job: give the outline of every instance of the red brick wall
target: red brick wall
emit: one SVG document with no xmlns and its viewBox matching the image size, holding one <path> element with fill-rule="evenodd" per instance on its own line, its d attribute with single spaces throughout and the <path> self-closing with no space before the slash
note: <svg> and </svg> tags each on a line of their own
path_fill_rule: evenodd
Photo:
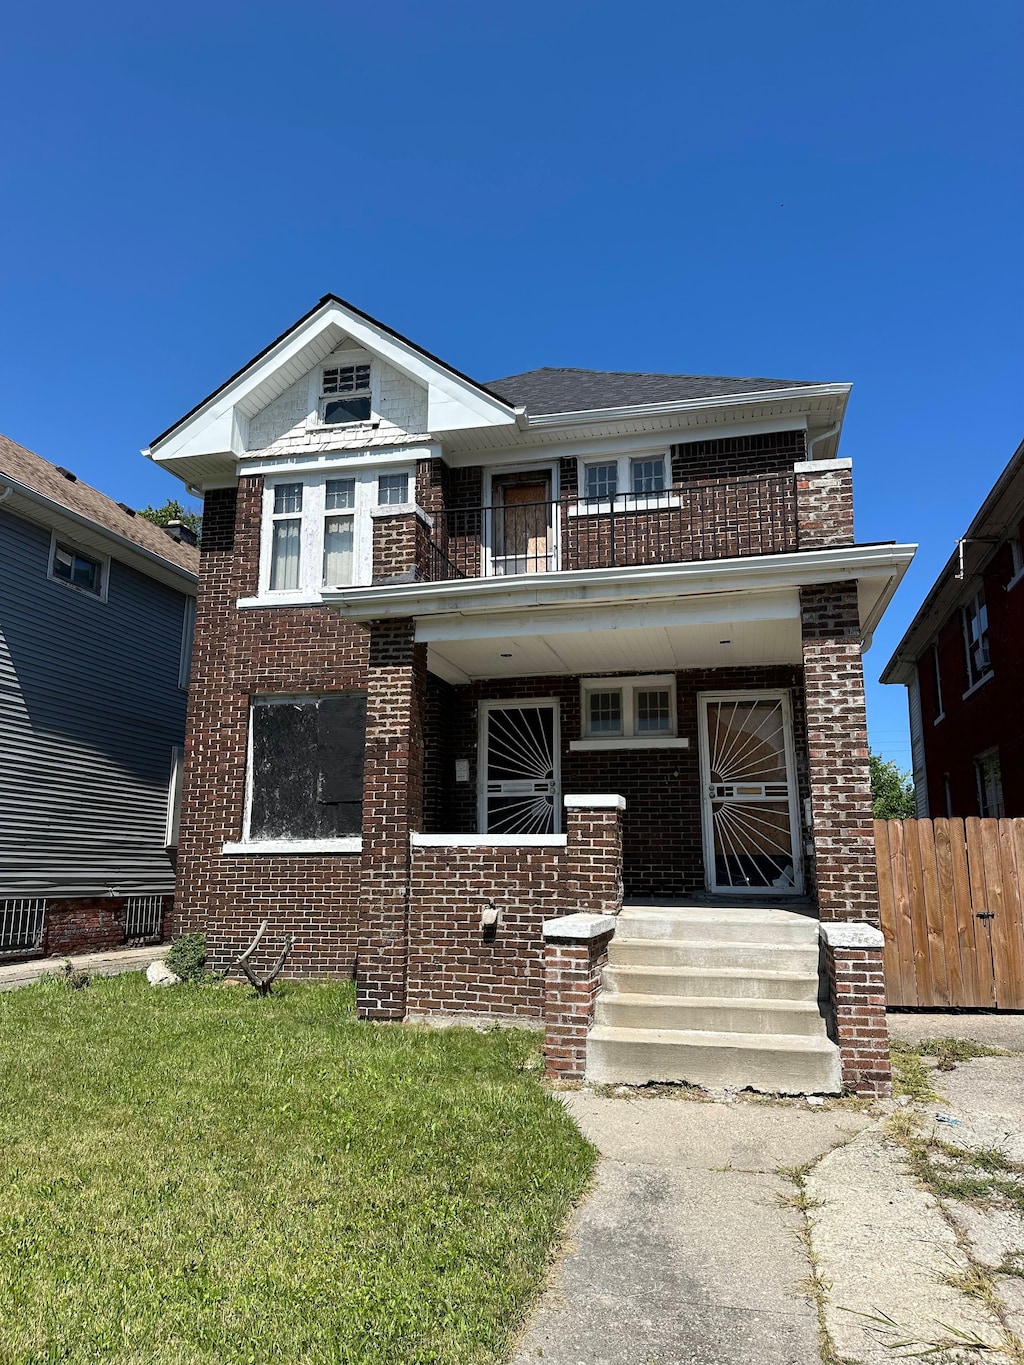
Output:
<svg viewBox="0 0 1024 1365">
<path fill-rule="evenodd" d="M 838 467 L 830 462 L 823 462 L 825 467 L 819 470 L 799 472 L 796 477 L 799 532 L 799 546 L 800 550 L 850 545 L 854 542 L 852 468 L 843 464 Z"/>
<path fill-rule="evenodd" d="M 999 748 L 1005 810 L 1007 818 L 1024 817 L 1024 691 L 1020 680 L 1024 673 L 1024 582 L 1008 587 L 1013 575 L 1011 550 L 1006 542 L 998 548 L 983 577 L 989 624 L 992 677 L 970 695 L 963 627 L 959 607 L 943 624 L 937 635 L 944 718 L 935 723 L 939 713 L 930 649 L 918 664 L 930 815 L 939 818 L 947 815 L 943 776 L 948 775 L 952 809 L 947 813 L 964 818 L 980 814 L 974 758 L 989 749 Z M 978 590 L 978 580 L 964 584 L 964 600 Z M 1024 522 L 1016 530 L 1024 532 Z"/>
<path fill-rule="evenodd" d="M 565 891 L 565 851 L 560 848 L 450 847 L 413 849 L 409 923 L 410 934 L 408 1008 L 412 1014 L 453 1011 L 487 1014 L 509 1014 L 538 1019 L 543 1015 L 544 981 L 542 921 L 568 913 Z M 493 902 L 501 915 L 495 932 L 481 930 L 481 913 Z"/>
<path fill-rule="evenodd" d="M 884 1097 L 891 1093 L 891 1067 L 886 1019 L 883 951 L 877 948 L 845 948 L 826 945 L 824 950 L 837 1043 L 840 1050 L 843 1089 L 857 1094 Z"/>
<path fill-rule="evenodd" d="M 626 749 L 603 752 L 569 752 L 568 741 L 581 735 L 579 678 L 574 676 L 506 680 L 431 689 L 427 732 L 445 734 L 448 746 L 442 759 L 432 767 L 425 806 L 431 832 L 472 833 L 477 829 L 477 743 L 480 700 L 551 697 L 559 701 L 562 744 L 562 791 L 569 793 L 612 793 L 624 796 L 624 871 L 626 896 L 678 896 L 699 893 L 705 888 L 701 825 L 697 695 L 701 691 L 743 689 L 789 689 L 792 701 L 800 803 L 810 794 L 807 766 L 806 727 L 801 670 L 792 666 L 685 671 L 677 673 L 678 734 L 691 740 L 689 749 Z M 454 784 L 454 762 L 458 757 L 469 760 L 470 782 Z"/>
<path fill-rule="evenodd" d="M 868 759 L 868 747 L 856 583 L 834 583 L 802 589 L 801 602 L 809 764 L 819 915 L 823 919 L 867 920 L 878 925 L 878 898 Z"/>
<path fill-rule="evenodd" d="M 368 633 L 322 606 L 239 610 L 235 601 L 256 594 L 263 479 L 247 476 L 236 489 L 213 490 L 206 494 L 194 657 L 189 699 L 176 907 L 178 930 L 208 932 L 213 963 L 221 967 L 249 942 L 262 918 L 269 917 L 272 938 L 293 932 L 299 937 L 287 970 L 295 975 L 353 974 L 356 953 L 360 859 L 356 856 L 223 856 L 222 844 L 242 839 L 250 696 L 287 693 L 314 694 L 366 688 Z"/>
<path fill-rule="evenodd" d="M 783 472 L 792 469 L 794 464 L 805 459 L 805 439 L 803 431 L 785 431 L 758 435 L 687 442 L 673 446 L 671 454 L 674 484 L 718 478 L 729 479 Z"/>
<path fill-rule="evenodd" d="M 24 956 L 50 955 L 63 956 L 116 950 L 126 945 L 126 897 L 85 897 L 81 898 L 47 898 L 43 938 L 39 951 Z M 165 941 L 171 937 L 173 925 L 171 913 L 173 897 L 164 897 L 160 940 Z M 5 956 L 5 960 L 13 960 L 15 955 Z"/>
<path fill-rule="evenodd" d="M 568 891 L 574 913 L 585 913 L 615 915 L 621 909 L 623 897 L 623 844 L 622 833 L 623 813 L 621 809 L 589 808 L 574 808 L 565 810 L 567 835 Z"/>
<path fill-rule="evenodd" d="M 546 1073 L 549 1078 L 565 1082 L 582 1082 L 585 1072 L 587 1035 L 593 1022 L 595 1005 L 601 984 L 601 970 L 607 960 L 610 934 L 599 938 L 576 943 L 554 940 L 545 943 L 545 1055 Z"/>
</svg>

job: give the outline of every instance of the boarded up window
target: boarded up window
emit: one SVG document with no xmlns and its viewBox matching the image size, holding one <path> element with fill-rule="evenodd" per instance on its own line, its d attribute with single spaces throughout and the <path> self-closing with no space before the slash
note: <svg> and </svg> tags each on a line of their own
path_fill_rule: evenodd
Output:
<svg viewBox="0 0 1024 1365">
<path fill-rule="evenodd" d="M 248 839 L 253 841 L 283 839 L 298 840 L 331 838 L 361 834 L 366 702 L 364 694 L 339 694 L 284 701 L 269 699 L 252 703 L 252 790 Z"/>
</svg>

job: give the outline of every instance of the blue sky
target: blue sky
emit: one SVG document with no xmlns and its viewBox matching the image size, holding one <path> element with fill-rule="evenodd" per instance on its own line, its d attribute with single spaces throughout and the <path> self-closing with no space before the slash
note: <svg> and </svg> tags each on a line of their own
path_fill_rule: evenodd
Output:
<svg viewBox="0 0 1024 1365">
<path fill-rule="evenodd" d="M 1024 9 L 1017 0 L 976 3 L 643 3 L 306 5 L 252 4 L 9 6 L 0 28 L 0 430 L 119 498 L 140 505 L 175 495 L 178 485 L 139 457 L 138 450 L 329 291 L 337 292 L 482 381 L 542 364 L 853 381 L 842 452 L 854 459 L 858 538 L 919 541 L 922 550 L 866 658 L 872 744 L 908 765 L 904 690 L 873 683 L 916 605 L 1021 436 L 1022 45 Z"/>
</svg>

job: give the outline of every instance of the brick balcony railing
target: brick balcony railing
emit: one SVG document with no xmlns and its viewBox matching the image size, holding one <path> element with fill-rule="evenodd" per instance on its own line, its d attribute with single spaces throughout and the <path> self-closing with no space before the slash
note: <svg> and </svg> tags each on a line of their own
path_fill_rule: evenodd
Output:
<svg viewBox="0 0 1024 1365">
<path fill-rule="evenodd" d="M 600 500 L 577 499 L 444 510 L 436 514 L 430 560 L 430 578 L 436 581 L 517 574 L 698 561 L 793 552 L 798 548 L 797 488 L 795 475 L 787 473 L 689 484 L 662 492 Z"/>
</svg>

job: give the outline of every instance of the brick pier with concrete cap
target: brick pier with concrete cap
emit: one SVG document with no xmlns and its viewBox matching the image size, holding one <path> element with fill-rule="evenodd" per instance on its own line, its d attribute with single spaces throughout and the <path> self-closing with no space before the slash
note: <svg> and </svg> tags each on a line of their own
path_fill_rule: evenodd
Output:
<svg viewBox="0 0 1024 1365">
<path fill-rule="evenodd" d="M 883 954 L 884 938 L 880 929 L 866 922 L 822 922 L 819 927 L 824 956 L 824 973 L 829 984 L 830 1004 L 841 1061 L 843 1090 L 870 1096 L 887 1096 L 891 1091 L 891 1070 L 888 1042 Z"/>
</svg>

